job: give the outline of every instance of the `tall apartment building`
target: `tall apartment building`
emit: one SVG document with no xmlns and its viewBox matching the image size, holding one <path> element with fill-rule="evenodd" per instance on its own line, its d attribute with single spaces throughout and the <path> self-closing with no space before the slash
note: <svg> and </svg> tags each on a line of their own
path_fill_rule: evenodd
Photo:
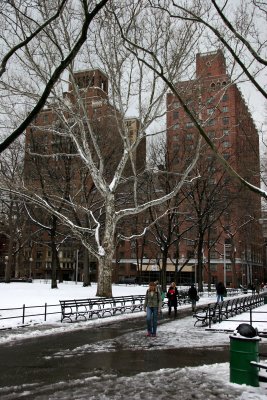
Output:
<svg viewBox="0 0 267 400">
<path fill-rule="evenodd" d="M 216 221 L 211 224 L 211 229 L 205 231 L 202 248 L 203 260 L 203 279 L 206 283 L 208 270 L 212 283 L 223 280 L 228 286 L 236 280 L 235 285 L 241 284 L 246 285 L 256 280 L 261 281 L 266 277 L 266 269 L 263 263 L 263 241 L 262 230 L 259 222 L 261 214 L 261 201 L 260 196 L 241 186 L 239 182 L 227 174 L 219 162 L 215 159 L 214 154 L 206 144 L 201 151 L 198 167 L 203 185 L 206 185 L 205 200 L 214 195 L 214 211 L 209 210 L 211 216 L 217 213 L 218 217 Z M 188 81 L 179 81 L 176 86 L 179 93 L 220 153 L 239 174 L 255 186 L 260 187 L 259 146 L 259 139 L 257 130 L 244 99 L 236 84 L 232 83 L 226 69 L 226 63 L 223 53 L 220 50 L 197 55 L 195 79 Z M 167 93 L 167 147 L 172 163 L 172 169 L 176 171 L 182 171 L 189 161 L 196 148 L 196 142 L 199 137 L 198 131 L 194 124 L 173 93 Z M 187 268 L 191 268 L 191 280 L 196 280 L 196 271 L 199 260 L 196 254 L 196 244 L 199 239 L 199 231 L 192 227 L 191 232 L 184 236 L 180 246 L 180 257 L 187 260 Z M 184 211 L 190 204 L 190 187 L 187 192 L 188 200 L 184 206 Z M 220 195 L 215 198 L 215 190 L 220 191 Z"/>
<path fill-rule="evenodd" d="M 43 190 L 60 198 L 66 196 L 75 197 L 76 201 L 80 198 L 81 204 L 90 201 L 90 195 L 95 196 L 95 189 L 91 177 L 79 158 L 76 154 L 75 146 L 65 133 L 68 132 L 69 127 L 64 126 L 62 115 L 66 117 L 68 126 L 74 120 L 79 129 L 76 116 L 81 114 L 80 123 L 82 123 L 86 132 L 89 147 L 93 148 L 89 130 L 84 121 L 88 118 L 96 136 L 97 144 L 103 157 L 103 173 L 107 182 L 111 182 L 115 170 L 121 157 L 123 149 L 120 129 L 126 126 L 131 140 L 135 140 L 139 127 L 139 121 L 135 118 L 128 118 L 124 120 L 114 105 L 109 100 L 109 80 L 105 73 L 99 69 L 76 72 L 69 84 L 68 91 L 63 95 L 62 103 L 70 106 L 61 113 L 60 119 L 58 106 L 52 107 L 45 107 L 39 114 L 34 122 L 26 131 L 24 176 L 27 183 L 37 191 Z M 85 254 L 81 244 L 73 239 L 63 241 L 59 252 L 60 270 L 64 279 L 75 279 L 77 264 L 79 265 L 78 278 L 82 279 L 82 270 Z M 42 232 L 37 244 L 30 241 L 33 247 L 28 249 L 28 257 L 32 259 L 32 277 L 51 276 L 51 250 L 48 245 L 50 232 Z M 142 140 L 134 155 L 136 171 L 140 172 L 144 170 L 146 162 L 146 141 Z M 91 278 L 96 281 L 97 275 L 96 262 L 91 258 Z M 132 171 L 130 162 L 123 171 L 124 177 L 129 177 Z M 57 229 L 63 237 L 68 233 L 61 227 L 59 222 Z M 98 163 L 98 154 L 94 151 L 93 156 L 94 160 Z M 38 229 L 31 226 L 32 232 Z"/>
</svg>

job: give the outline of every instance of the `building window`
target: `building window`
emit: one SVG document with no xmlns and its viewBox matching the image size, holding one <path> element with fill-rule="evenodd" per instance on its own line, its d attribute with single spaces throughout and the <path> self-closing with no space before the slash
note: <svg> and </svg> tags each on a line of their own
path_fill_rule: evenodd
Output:
<svg viewBox="0 0 267 400">
<path fill-rule="evenodd" d="M 215 131 L 210 131 L 208 132 L 207 133 L 207 134 L 210 139 L 214 139 L 215 137 Z"/>
<path fill-rule="evenodd" d="M 215 125 L 215 119 L 211 119 L 209 120 L 208 120 L 207 124 L 208 126 L 212 126 Z"/>
<path fill-rule="evenodd" d="M 186 144 L 185 149 L 188 150 L 194 150 L 195 147 L 194 144 Z"/>
<path fill-rule="evenodd" d="M 216 178 L 209 178 L 208 181 L 210 185 L 216 185 L 217 181 L 216 182 Z"/>
<path fill-rule="evenodd" d="M 179 115 L 179 112 L 178 111 L 174 111 L 173 114 L 173 119 L 178 119 Z"/>
<path fill-rule="evenodd" d="M 230 158 L 230 154 L 229 153 L 225 153 L 224 152 L 223 157 L 225 160 L 229 160 Z"/>
<path fill-rule="evenodd" d="M 214 114 L 215 110 L 214 106 L 213 108 L 211 108 L 207 109 L 207 114 L 210 115 Z"/>
<path fill-rule="evenodd" d="M 223 106 L 222 108 L 222 112 L 228 112 L 228 106 Z"/>
<path fill-rule="evenodd" d="M 208 171 L 212 173 L 216 172 L 216 167 L 212 166 L 208 166 Z"/>
<path fill-rule="evenodd" d="M 225 148 L 229 148 L 230 146 L 230 142 L 228 141 L 224 141 L 223 144 L 224 149 Z"/>
<path fill-rule="evenodd" d="M 223 136 L 229 136 L 229 130 L 223 130 Z"/>
<path fill-rule="evenodd" d="M 177 123 L 173 125 L 173 129 L 178 129 L 179 128 L 179 124 Z"/>
<path fill-rule="evenodd" d="M 185 125 L 186 128 L 189 128 L 194 126 L 194 123 L 190 121 L 191 122 L 187 122 Z"/>
<path fill-rule="evenodd" d="M 39 260 L 37 263 L 36 261 L 35 268 L 36 269 L 41 269 L 42 268 L 42 264 Z M 51 264 L 50 265 L 51 267 Z"/>
<path fill-rule="evenodd" d="M 224 94 L 222 98 L 222 101 L 227 101 L 228 99 L 228 94 Z"/>
<path fill-rule="evenodd" d="M 186 136 L 186 140 L 192 140 L 193 138 L 193 134 L 191 133 L 187 133 Z"/>
<path fill-rule="evenodd" d="M 173 103 L 173 108 L 175 109 L 180 107 L 180 103 L 176 101 L 174 102 Z"/>
<path fill-rule="evenodd" d="M 223 117 L 222 120 L 224 125 L 229 125 L 229 117 Z"/>
</svg>

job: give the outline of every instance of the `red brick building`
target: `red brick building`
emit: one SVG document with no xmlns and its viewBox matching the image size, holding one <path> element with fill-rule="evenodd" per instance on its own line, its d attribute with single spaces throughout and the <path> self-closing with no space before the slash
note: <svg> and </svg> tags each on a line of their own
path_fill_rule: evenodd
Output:
<svg viewBox="0 0 267 400">
<path fill-rule="evenodd" d="M 227 285 L 240 284 L 246 285 L 256 280 L 261 281 L 266 277 L 266 267 L 263 263 L 263 239 L 261 226 L 259 222 L 261 215 L 261 200 L 260 196 L 242 187 L 238 181 L 227 174 L 221 164 L 214 157 L 214 152 L 205 144 L 202 148 L 197 170 L 200 174 L 199 182 L 202 182 L 202 189 L 206 184 L 206 198 L 214 196 L 214 206 L 208 210 L 211 216 L 217 213 L 218 219 L 214 220 L 209 229 L 204 230 L 202 247 L 203 281 L 207 282 L 209 276 L 211 283 L 224 280 Z M 259 140 L 258 133 L 248 108 L 240 91 L 227 73 L 224 55 L 221 51 L 217 51 L 196 55 L 196 73 L 194 80 L 177 82 L 177 91 L 220 153 L 239 174 L 255 186 L 260 187 Z M 167 147 L 172 163 L 172 169 L 176 171 L 182 171 L 189 161 L 196 148 L 196 143 L 199 136 L 197 128 L 175 96 L 171 92 L 167 96 Z M 180 257 L 186 260 L 189 277 L 191 267 L 191 280 L 197 280 L 197 270 L 200 259 L 200 251 L 196 250 L 199 239 L 199 231 L 193 226 L 191 230 L 183 239 L 180 246 Z M 190 187 L 187 193 L 188 198 L 187 205 L 183 205 L 183 210 L 190 210 L 190 200 L 195 194 Z M 216 189 L 220 196 L 215 197 Z M 199 221 L 203 216 L 195 218 Z M 191 247 L 189 239 L 193 242 Z"/>
</svg>

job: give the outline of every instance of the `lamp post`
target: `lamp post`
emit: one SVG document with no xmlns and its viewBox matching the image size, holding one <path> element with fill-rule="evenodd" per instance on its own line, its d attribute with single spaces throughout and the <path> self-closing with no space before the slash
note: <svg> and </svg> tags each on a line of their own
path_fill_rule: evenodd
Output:
<svg viewBox="0 0 267 400">
<path fill-rule="evenodd" d="M 31 280 L 32 272 L 32 265 L 33 259 L 31 256 L 29 259 L 29 277 Z"/>
<path fill-rule="evenodd" d="M 78 269 L 79 255 L 79 251 L 77 248 L 76 253 L 76 263 L 75 278 L 75 284 L 77 284 L 78 278 Z"/>
<path fill-rule="evenodd" d="M 244 287 L 245 275 L 246 274 L 242 273 L 242 287 Z"/>
<path fill-rule="evenodd" d="M 9 284 L 10 280 L 10 271 L 7 269 L 9 269 L 8 266 L 8 262 L 9 258 L 7 254 L 4 258 L 5 260 L 5 282 L 8 282 Z"/>
<path fill-rule="evenodd" d="M 185 257 L 183 253 L 181 256 L 180 263 L 181 264 L 179 269 L 180 279 L 180 287 L 182 283 L 182 269 L 184 265 L 185 261 Z"/>
</svg>

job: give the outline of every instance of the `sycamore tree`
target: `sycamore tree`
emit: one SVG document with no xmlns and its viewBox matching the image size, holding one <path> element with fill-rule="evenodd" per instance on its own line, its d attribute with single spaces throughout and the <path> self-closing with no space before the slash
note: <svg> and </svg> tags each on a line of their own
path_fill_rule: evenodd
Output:
<svg viewBox="0 0 267 400">
<path fill-rule="evenodd" d="M 75 147 L 75 154 L 55 154 L 54 159 L 64 156 L 76 157 L 79 171 L 84 169 L 89 176 L 88 187 L 93 183 L 98 196 L 94 208 L 89 206 L 78 184 L 72 186 L 73 192 L 64 198 L 64 212 L 50 204 L 63 201 L 52 193 L 48 203 L 38 192 L 32 192 L 30 187 L 19 189 L 29 200 L 35 202 L 60 219 L 99 261 L 99 278 L 97 295 L 111 296 L 111 275 L 116 227 L 121 220 L 167 201 L 178 193 L 186 180 L 194 178 L 192 172 L 199 154 L 198 146 L 191 163 L 186 165 L 180 179 L 168 194 L 146 202 L 140 201 L 139 190 L 147 176 L 142 171 L 137 169 L 135 159 L 142 142 L 150 135 L 155 137 L 164 130 L 164 122 L 166 115 L 165 96 L 168 89 L 173 92 L 203 137 L 226 169 L 250 189 L 265 197 L 266 193 L 240 176 L 220 154 L 206 133 L 199 116 L 195 114 L 176 87 L 175 82 L 194 77 L 192 67 L 196 52 L 220 45 L 224 48 L 231 63 L 234 79 L 248 79 L 264 97 L 265 92 L 257 80 L 257 75 L 266 65 L 266 44 L 254 19 L 266 16 L 263 3 L 260 8 L 255 1 L 240 2 L 233 13 L 230 6 L 234 1 L 204 3 L 198 0 L 186 2 L 170 0 L 130 1 L 125 4 L 119 1 L 83 2 L 59 2 L 55 4 L 64 8 L 60 11 L 48 7 L 49 12 L 41 10 L 46 16 L 38 26 L 34 25 L 41 15 L 34 8 L 30 19 L 27 14 L 29 8 L 15 14 L 14 20 L 23 17 L 16 31 L 22 36 L 12 44 L 2 27 L 2 36 L 9 47 L 3 49 L 2 58 L 19 43 L 20 47 L 9 60 L 11 66 L 9 71 L 3 74 L 2 92 L 7 101 L 1 115 L 16 111 L 17 99 L 26 106 L 27 115 L 16 130 L 8 133 L 8 137 L 2 144 L 1 151 L 31 123 L 34 127 L 34 118 L 45 104 L 53 113 L 53 118 L 47 126 L 47 137 L 59 136 L 71 141 Z M 109 79 L 109 96 L 106 100 L 104 115 L 89 112 L 88 99 L 80 89 L 74 71 L 81 68 L 101 68 Z M 133 135 L 126 122 L 128 116 L 134 116 L 140 123 Z M 42 26 L 53 14 L 57 20 Z M 38 33 L 25 43 L 26 39 L 39 28 Z M 44 2 L 52 7 L 55 2 Z M 235 16 L 242 18 L 242 25 L 238 20 Z M 69 74 L 62 74 L 67 67 Z M 65 90 L 72 93 L 63 96 Z M 249 10 L 244 6 L 249 3 Z M 26 2 L 17 3 L 21 6 Z"/>
<path fill-rule="evenodd" d="M 72 234 L 81 242 L 98 261 L 98 279 L 97 296 L 112 296 L 112 265 L 115 248 L 117 229 L 122 221 L 169 200 L 178 193 L 185 181 L 194 177 L 192 172 L 199 155 L 199 144 L 193 157 L 168 193 L 146 200 L 140 193 L 150 171 L 145 168 L 145 159 L 138 161 L 140 152 L 149 136 L 155 137 L 165 131 L 162 122 L 166 117 L 165 97 L 168 86 L 141 62 L 123 45 L 115 19 L 107 9 L 103 9 L 94 19 L 90 27 L 87 40 L 84 47 L 57 86 L 51 90 L 51 96 L 47 99 L 46 106 L 29 127 L 25 149 L 28 157 L 44 159 L 53 165 L 59 169 L 64 159 L 72 158 L 76 164 L 75 177 L 69 182 L 67 191 L 58 190 L 56 186 L 61 184 L 60 179 L 56 184 L 46 176 L 43 182 L 43 187 L 39 187 L 34 175 L 35 171 L 27 169 L 32 175 L 25 179 L 24 186 L 13 190 L 21 193 L 27 201 L 43 208 L 71 230 Z M 190 65 L 191 59 L 188 54 L 194 54 L 196 31 L 191 28 L 191 24 L 183 23 L 173 34 L 173 25 L 168 16 L 160 20 L 160 12 L 154 11 L 149 14 L 149 5 L 147 5 L 150 26 L 155 26 L 154 35 L 145 29 L 146 41 L 155 52 L 161 51 L 161 57 L 173 78 L 181 75 L 184 69 Z M 42 60 L 35 56 L 35 44 L 29 43 L 24 58 L 20 60 L 31 72 L 33 77 L 30 83 L 23 77 L 24 85 L 28 84 L 28 97 L 34 96 L 38 86 L 47 81 L 53 68 L 54 57 L 63 46 L 67 51 L 71 48 L 76 27 L 72 19 L 73 15 L 69 13 L 68 17 L 61 18 L 53 29 L 45 28 L 49 40 L 43 37 L 39 47 L 42 51 Z M 75 70 L 84 68 L 102 71 L 108 79 L 109 91 L 96 83 L 97 75 L 89 75 L 89 80 L 81 85 Z M 131 18 L 132 8 L 117 5 L 121 20 Z M 32 147 L 31 136 L 39 136 L 43 144 L 42 151 Z M 172 51 L 175 42 L 175 55 L 168 60 L 165 52 Z M 64 152 L 59 146 L 54 145 L 60 142 L 65 142 Z M 140 21 L 140 39 L 145 20 Z M 137 121 L 133 130 L 131 121 Z M 78 21 L 80 17 L 77 12 L 74 16 Z M 102 103 L 98 111 L 96 104 Z M 43 153 L 43 148 L 47 148 L 47 154 Z M 89 194 L 94 194 L 94 202 Z M 161 170 L 152 173 L 162 174 Z M 143 159 L 146 154 L 142 151 Z"/>
</svg>

